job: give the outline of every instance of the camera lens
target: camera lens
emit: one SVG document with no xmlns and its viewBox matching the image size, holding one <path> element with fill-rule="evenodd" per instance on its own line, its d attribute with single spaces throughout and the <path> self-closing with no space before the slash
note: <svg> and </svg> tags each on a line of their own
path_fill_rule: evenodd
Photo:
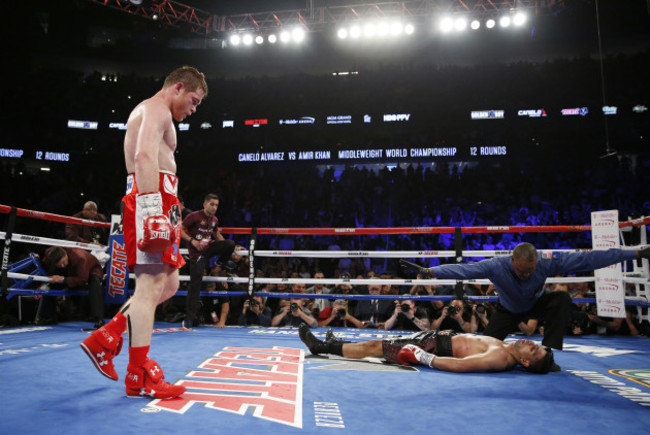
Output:
<svg viewBox="0 0 650 435">
<path fill-rule="evenodd" d="M 452 305 L 448 307 L 448 313 L 452 315 L 453 315 L 459 312 L 461 310 L 457 307 Z"/>
<path fill-rule="evenodd" d="M 295 312 L 295 311 L 299 310 L 297 309 L 299 308 L 297 303 L 291 303 L 290 306 L 290 310 Z"/>
<path fill-rule="evenodd" d="M 409 304 L 404 303 L 402 304 L 401 305 L 401 309 L 403 312 L 407 312 L 410 311 L 411 307 Z"/>
<path fill-rule="evenodd" d="M 346 313 L 345 309 L 341 308 L 339 308 L 336 313 L 337 316 L 340 317 L 345 317 Z"/>
<path fill-rule="evenodd" d="M 484 304 L 478 304 L 476 307 L 476 312 L 479 313 L 484 313 L 486 312 L 486 308 Z"/>
</svg>

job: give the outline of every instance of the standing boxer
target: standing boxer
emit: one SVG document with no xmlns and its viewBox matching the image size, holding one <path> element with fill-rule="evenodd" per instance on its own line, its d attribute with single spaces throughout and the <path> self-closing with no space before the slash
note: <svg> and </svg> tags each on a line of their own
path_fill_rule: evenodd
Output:
<svg viewBox="0 0 650 435">
<path fill-rule="evenodd" d="M 129 270 L 136 273 L 135 293 L 111 321 L 88 337 L 81 345 L 100 373 L 114 380 L 119 379 L 111 361 L 121 350 L 122 334 L 128 327 L 129 345 L 129 362 L 125 381 L 127 397 L 175 398 L 185 391 L 185 387 L 165 383 L 161 367 L 153 360 L 148 358 L 156 306 L 174 295 L 179 285 L 178 270 L 185 262 L 179 253 L 180 231 L 180 206 L 177 198 L 178 184 L 174 154 L 177 144 L 173 120 L 181 121 L 195 112 L 197 107 L 208 92 L 205 76 L 194 68 L 185 66 L 174 71 L 166 78 L 161 90 L 152 97 L 140 103 L 129 115 L 124 145 L 126 168 L 128 172 L 126 194 L 122 201 L 122 218 Z"/>
</svg>

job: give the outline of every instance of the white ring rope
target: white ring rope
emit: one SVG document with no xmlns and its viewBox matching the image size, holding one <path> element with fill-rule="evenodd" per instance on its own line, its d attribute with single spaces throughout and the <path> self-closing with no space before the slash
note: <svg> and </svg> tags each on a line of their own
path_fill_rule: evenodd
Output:
<svg viewBox="0 0 650 435">
<path fill-rule="evenodd" d="M 451 250 L 441 251 L 338 251 L 334 250 L 322 251 L 294 251 L 272 250 L 255 250 L 255 256 L 262 257 L 298 257 L 321 258 L 427 258 L 434 257 L 447 258 L 456 256 L 456 251 Z M 512 255 L 512 250 L 504 251 L 463 251 L 463 257 L 478 257 L 502 255 Z M 577 250 L 553 250 L 556 251 L 574 252 Z M 237 251 L 237 255 L 246 255 L 241 251 Z"/>
<path fill-rule="evenodd" d="M 306 250 L 255 250 L 255 257 L 293 257 L 316 258 L 423 258 L 440 257 L 445 258 L 456 257 L 456 251 L 452 250 L 439 251 L 433 250 L 407 251 L 353 251 L 331 250 L 322 251 Z M 401 286 L 450 285 L 455 285 L 460 282 L 483 285 L 490 285 L 491 281 L 484 279 L 455 280 L 451 279 L 442 280 L 434 279 L 355 279 L 326 278 L 322 279 L 308 278 L 254 278 L 254 282 L 258 284 L 320 284 L 327 285 L 348 284 L 360 286 L 366 286 L 372 284 Z M 14 233 L 11 237 L 12 241 L 43 245 L 83 248 L 87 250 L 108 252 L 108 246 L 26 235 Z M 513 250 L 474 250 L 470 251 L 462 250 L 461 255 L 468 258 L 511 255 Z M 557 283 L 569 283 L 592 282 L 596 279 L 592 277 L 548 277 L 545 282 L 550 284 Z M 208 282 L 225 282 L 246 284 L 250 282 L 248 277 L 222 277 L 204 276 L 201 281 Z M 30 280 L 41 282 L 51 282 L 51 278 L 44 276 L 8 272 L 7 277 L 14 279 Z M 624 276 L 623 281 L 629 283 L 649 285 L 650 279 L 641 277 Z M 567 252 L 589 251 L 589 249 L 538 249 L 538 251 Z M 623 249 L 635 250 L 642 249 L 649 245 L 624 246 Z M 241 250 L 236 252 L 240 257 L 249 255 L 249 250 Z M 181 275 L 179 281 L 190 281 L 190 277 L 186 275 Z M 0 241 L 6 238 L 6 232 L 0 232 Z M 180 253 L 184 256 L 188 253 L 187 249 L 181 249 Z M 129 278 L 134 279 L 136 274 L 130 273 Z"/>
<path fill-rule="evenodd" d="M 456 257 L 456 251 L 451 250 L 439 251 L 434 250 L 406 251 L 345 251 L 329 250 L 325 251 L 303 250 L 255 250 L 255 256 L 262 257 L 284 257 L 319 258 L 444 258 Z M 27 235 L 13 233 L 11 239 L 12 241 L 51 246 L 74 247 L 90 250 L 107 252 L 109 246 Z M 472 258 L 476 257 L 499 256 L 511 255 L 513 250 L 462 250 L 462 257 Z M 579 252 L 587 251 L 591 249 L 538 249 L 538 251 L 567 252 Z M 635 250 L 642 249 L 649 245 L 625 246 L 621 249 Z M 249 250 L 240 250 L 235 253 L 241 256 L 249 256 Z M 180 255 L 188 255 L 188 249 L 179 249 Z M 0 240 L 5 240 L 6 232 L 0 232 Z"/>
<path fill-rule="evenodd" d="M 487 279 L 468 279 L 462 280 L 444 279 L 376 279 L 372 278 L 366 279 L 345 279 L 325 278 L 321 279 L 307 278 L 254 278 L 256 284 L 318 284 L 328 285 L 333 284 L 348 284 L 362 286 L 366 286 L 372 284 L 405 286 L 408 285 L 432 285 L 436 286 L 445 285 L 454 285 L 460 282 L 472 284 L 490 285 L 492 283 Z M 596 278 L 592 277 L 550 277 L 546 279 L 545 283 L 571 283 L 594 282 Z M 222 282 L 245 283 L 249 283 L 249 278 L 245 277 L 226 277 L 204 276 L 203 282 Z M 624 282 L 650 285 L 650 279 L 640 278 L 630 278 L 624 277 Z M 189 275 L 180 275 L 180 281 L 190 281 Z M 135 278 L 135 274 L 130 273 L 129 278 Z"/>
<path fill-rule="evenodd" d="M 287 250 L 255 250 L 255 257 L 294 257 L 317 258 L 431 258 L 435 257 L 440 258 L 445 258 L 456 257 L 456 251 L 451 250 L 439 251 L 432 250 L 410 251 L 339 251 L 335 250 L 319 251 L 297 250 L 299 251 Z M 503 256 L 512 254 L 513 250 L 462 250 L 462 257 L 472 258 L 474 257 Z M 549 251 L 561 253 L 570 252 L 580 252 L 591 251 L 591 249 L 538 249 L 539 252 Z M 636 246 L 625 246 L 620 249 L 633 250 L 642 249 L 648 245 L 640 245 Z M 250 253 L 246 250 L 235 251 L 237 255 L 246 256 Z"/>
<path fill-rule="evenodd" d="M 65 240 L 48 238 L 43 237 L 26 235 L 13 233 L 11 237 L 11 241 L 21 242 L 42 245 L 55 246 L 79 248 L 94 251 L 100 251 L 107 252 L 108 246 L 95 244 Z M 0 240 L 4 240 L 6 237 L 6 232 L 0 232 Z"/>
</svg>

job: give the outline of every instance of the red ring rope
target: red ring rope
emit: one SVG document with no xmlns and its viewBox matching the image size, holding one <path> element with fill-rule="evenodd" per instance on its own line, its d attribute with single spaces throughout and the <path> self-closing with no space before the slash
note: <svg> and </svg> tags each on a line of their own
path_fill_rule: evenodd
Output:
<svg viewBox="0 0 650 435">
<path fill-rule="evenodd" d="M 257 234 L 267 235 L 271 234 L 280 235 L 365 235 L 430 234 L 455 233 L 457 227 L 411 227 L 377 228 L 256 228 Z M 591 230 L 591 225 L 562 225 L 560 226 L 503 226 L 459 227 L 462 233 L 525 233 L 548 232 L 579 232 Z M 89 226 L 109 228 L 110 224 L 108 223 L 76 218 L 55 214 L 18 208 L 16 212 L 17 216 L 35 218 L 57 222 L 87 225 Z M 619 223 L 619 228 L 650 225 L 650 216 Z M 224 227 L 219 230 L 225 234 L 252 234 L 252 228 L 244 228 Z M 0 213 L 10 213 L 12 207 L 0 204 Z"/>
</svg>

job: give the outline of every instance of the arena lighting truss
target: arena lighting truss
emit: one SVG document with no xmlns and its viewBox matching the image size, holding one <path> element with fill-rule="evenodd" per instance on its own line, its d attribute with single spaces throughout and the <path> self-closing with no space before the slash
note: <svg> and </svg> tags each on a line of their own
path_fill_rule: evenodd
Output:
<svg viewBox="0 0 650 435">
<path fill-rule="evenodd" d="M 508 20 L 515 20 L 515 12 L 525 12 L 528 16 L 538 14 L 552 6 L 554 0 L 415 0 L 353 4 L 341 6 L 326 6 L 314 7 L 313 0 L 308 1 L 305 9 L 257 12 L 229 15 L 217 15 L 173 0 L 87 0 L 147 19 L 155 20 L 167 26 L 179 28 L 217 40 L 225 41 L 226 45 L 253 45 L 266 43 L 299 42 L 305 39 L 308 33 L 332 31 L 340 37 L 344 34 L 352 39 L 354 34 L 371 36 L 383 32 L 383 26 L 387 26 L 388 34 L 407 35 L 414 33 L 417 27 L 430 28 L 432 21 L 439 23 L 438 17 L 453 17 L 452 30 L 467 26 L 475 29 L 509 25 Z M 465 26 L 463 20 L 471 20 Z"/>
<path fill-rule="evenodd" d="M 93 2 L 147 19 L 154 21 L 158 21 L 163 24 L 172 27 L 178 27 L 187 28 L 190 32 L 200 34 L 206 36 L 214 32 L 214 23 L 215 15 L 205 11 L 175 1 L 161 0 L 87 0 Z"/>
</svg>

